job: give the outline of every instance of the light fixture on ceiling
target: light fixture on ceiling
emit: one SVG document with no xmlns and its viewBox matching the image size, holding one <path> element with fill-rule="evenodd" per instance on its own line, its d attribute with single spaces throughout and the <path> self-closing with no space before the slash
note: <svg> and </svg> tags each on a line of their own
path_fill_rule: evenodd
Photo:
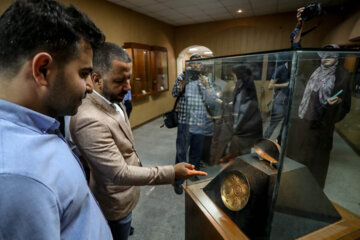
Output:
<svg viewBox="0 0 360 240">
<path fill-rule="evenodd" d="M 214 53 L 210 51 L 205 51 L 204 54 L 207 55 L 212 55 Z"/>
<path fill-rule="evenodd" d="M 197 51 L 199 49 L 197 48 L 190 48 L 189 51 L 192 52 Z"/>
<path fill-rule="evenodd" d="M 242 13 L 244 11 L 242 9 L 238 9 L 237 12 L 238 13 Z"/>
</svg>

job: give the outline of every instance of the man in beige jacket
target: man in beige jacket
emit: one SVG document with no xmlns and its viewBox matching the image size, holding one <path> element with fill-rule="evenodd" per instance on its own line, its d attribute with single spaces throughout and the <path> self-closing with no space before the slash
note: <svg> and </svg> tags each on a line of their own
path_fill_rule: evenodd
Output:
<svg viewBox="0 0 360 240">
<path fill-rule="evenodd" d="M 121 102 L 130 87 L 130 79 L 132 72 L 132 64 L 131 59 L 124 49 L 112 43 L 105 43 L 103 46 L 94 51 L 93 64 L 94 71 L 92 77 L 94 88 L 94 92 L 88 95 L 79 108 L 78 113 L 72 117 L 70 124 L 70 130 L 73 139 L 90 168 L 90 180 L 89 185 L 103 212 L 109 223 L 114 239 L 127 239 L 130 230 L 132 211 L 135 207 L 139 199 L 140 190 L 139 185 L 172 184 L 175 179 L 186 179 L 197 174 L 206 175 L 206 173 L 194 170 L 194 166 L 187 163 L 182 163 L 172 166 L 142 167 L 134 145 L 134 141 L 128 117 Z"/>
</svg>

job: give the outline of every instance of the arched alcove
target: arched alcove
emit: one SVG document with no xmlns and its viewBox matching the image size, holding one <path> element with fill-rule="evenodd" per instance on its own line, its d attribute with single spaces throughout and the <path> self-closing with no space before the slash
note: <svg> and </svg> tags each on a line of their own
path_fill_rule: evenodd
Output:
<svg viewBox="0 0 360 240">
<path fill-rule="evenodd" d="M 177 59 L 177 74 L 180 74 L 184 69 L 185 61 L 188 60 L 191 55 L 195 53 L 199 53 L 201 56 L 206 57 L 213 57 L 214 55 L 212 51 L 208 48 L 204 46 L 196 45 L 191 45 L 193 46 L 189 46 L 181 51 L 178 56 Z"/>
</svg>

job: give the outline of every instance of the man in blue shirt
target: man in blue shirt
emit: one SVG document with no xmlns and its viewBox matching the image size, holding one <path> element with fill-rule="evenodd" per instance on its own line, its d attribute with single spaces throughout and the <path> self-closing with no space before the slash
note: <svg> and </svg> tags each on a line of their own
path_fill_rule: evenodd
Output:
<svg viewBox="0 0 360 240">
<path fill-rule="evenodd" d="M 75 114 L 84 96 L 92 91 L 90 75 L 92 71 L 92 49 L 104 42 L 104 35 L 88 18 L 73 7 L 65 7 L 51 0 L 21 0 L 13 3 L 0 18 L 0 165 L 0 239 L 97 239 L 101 240 L 112 239 L 109 227 L 97 203 L 87 185 L 81 164 L 72 154 L 58 128 L 60 123 L 54 117 Z"/>
<path fill-rule="evenodd" d="M 270 89 L 274 89 L 273 101 L 273 105 L 271 110 L 271 114 L 270 123 L 265 132 L 264 135 L 265 138 L 270 138 L 278 125 L 285 117 L 287 113 L 289 93 L 290 69 L 290 61 L 286 61 L 284 63 L 277 67 L 270 81 L 268 88 Z M 286 60 L 289 58 L 289 56 L 282 56 Z M 276 138 L 280 141 L 281 134 Z"/>
</svg>

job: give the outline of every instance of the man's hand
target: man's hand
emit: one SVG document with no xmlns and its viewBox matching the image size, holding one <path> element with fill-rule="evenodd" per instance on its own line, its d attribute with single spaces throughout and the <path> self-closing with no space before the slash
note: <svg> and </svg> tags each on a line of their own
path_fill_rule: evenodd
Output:
<svg viewBox="0 0 360 240">
<path fill-rule="evenodd" d="M 298 9 L 297 10 L 297 18 L 298 22 L 301 22 L 302 20 L 301 15 L 305 8 L 306 7 L 302 7 Z"/>
<path fill-rule="evenodd" d="M 200 80 L 201 82 L 205 88 L 209 88 L 209 84 L 208 84 L 204 75 L 200 75 Z"/>
<path fill-rule="evenodd" d="M 186 81 L 184 78 L 180 83 L 179 85 L 180 89 L 180 91 L 183 91 L 184 87 L 185 87 Z"/>
<path fill-rule="evenodd" d="M 275 80 L 273 79 L 271 79 L 269 83 L 268 88 L 269 90 L 273 89 Z"/>
<path fill-rule="evenodd" d="M 191 177 L 196 175 L 200 175 L 207 176 L 207 173 L 202 171 L 196 171 L 194 165 L 192 165 L 188 163 L 183 162 L 175 165 L 174 164 L 175 175 L 175 179 L 187 179 Z"/>
</svg>

